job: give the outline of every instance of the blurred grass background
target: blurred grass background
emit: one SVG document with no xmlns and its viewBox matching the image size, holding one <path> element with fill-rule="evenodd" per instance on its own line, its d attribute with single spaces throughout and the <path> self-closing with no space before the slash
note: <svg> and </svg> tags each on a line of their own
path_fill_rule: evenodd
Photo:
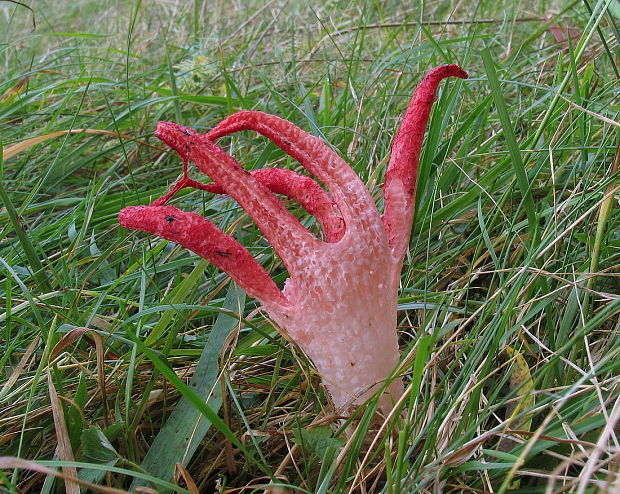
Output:
<svg viewBox="0 0 620 494">
<path fill-rule="evenodd" d="M 620 235 L 618 149 L 620 3 L 616 0 L 495 2 L 303 1 L 41 1 L 30 3 L 0 2 L 0 60 L 3 76 L 0 82 L 0 393 L 0 491 L 14 493 L 80 492 L 74 478 L 97 485 L 90 490 L 151 488 L 158 492 L 557 492 L 614 492 L 620 489 L 619 294 Z M 471 74 L 469 81 L 444 81 L 433 112 L 420 167 L 414 235 L 402 275 L 398 317 L 408 398 L 397 420 L 376 425 L 369 407 L 347 426 L 334 417 L 312 366 L 302 354 L 279 337 L 254 300 L 245 297 L 224 274 L 174 244 L 120 229 L 115 216 L 123 206 L 147 203 L 162 194 L 181 172 L 180 160 L 151 135 L 158 120 L 173 120 L 204 132 L 235 110 L 254 109 L 280 115 L 330 143 L 357 171 L 379 202 L 392 137 L 415 86 L 430 67 L 456 62 Z M 287 276 L 277 258 L 243 211 L 227 198 L 194 192 L 181 195 L 174 203 L 203 214 L 242 241 L 281 284 Z M 248 132 L 220 142 L 248 169 L 268 166 L 297 167 L 278 148 Z"/>
</svg>

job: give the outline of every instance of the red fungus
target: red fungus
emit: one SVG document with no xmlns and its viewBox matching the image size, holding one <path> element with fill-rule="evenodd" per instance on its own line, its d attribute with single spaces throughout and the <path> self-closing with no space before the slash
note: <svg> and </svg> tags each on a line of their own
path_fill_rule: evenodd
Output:
<svg viewBox="0 0 620 494">
<path fill-rule="evenodd" d="M 299 203 L 306 211 L 317 219 L 322 227 L 326 242 L 337 242 L 344 233 L 344 221 L 340 215 L 334 203 L 326 192 L 311 178 L 286 169 L 272 168 L 252 170 L 248 172 L 271 191 L 285 196 Z M 204 185 L 204 190 L 218 194 L 224 193 L 224 189 L 216 183 Z"/>
<path fill-rule="evenodd" d="M 368 190 L 352 169 L 321 140 L 281 118 L 256 111 L 243 111 L 229 117 L 205 135 L 173 123 L 159 122 L 155 135 L 178 152 L 184 162 L 184 176 L 167 194 L 150 205 L 124 208 L 119 214 L 120 224 L 127 228 L 145 231 L 178 243 L 210 261 L 228 274 L 252 296 L 259 300 L 285 336 L 295 342 L 312 359 L 338 411 L 344 411 L 350 406 L 362 403 L 388 379 L 399 359 L 396 325 L 396 308 L 399 277 L 412 226 L 418 161 L 424 133 L 439 82 L 450 75 L 467 79 L 467 74 L 456 65 L 447 65 L 430 71 L 416 90 L 395 139 L 385 181 L 385 214 L 381 217 Z M 248 212 L 282 260 L 289 274 L 283 290 L 279 290 L 268 274 L 240 244 L 200 215 L 183 211 L 164 204 L 183 186 L 230 195 Z M 328 188 L 326 192 L 311 178 L 287 170 L 271 169 L 246 172 L 237 161 L 214 144 L 213 139 L 248 128 L 262 134 L 294 158 Z M 320 222 L 325 238 L 323 242 L 307 230 L 282 204 L 274 193 L 282 194 L 296 201 Z M 403 392 L 402 379 L 394 378 L 380 398 L 380 407 L 386 412 Z M 204 185 L 187 177 L 187 160 L 192 161 L 215 182 Z"/>
</svg>

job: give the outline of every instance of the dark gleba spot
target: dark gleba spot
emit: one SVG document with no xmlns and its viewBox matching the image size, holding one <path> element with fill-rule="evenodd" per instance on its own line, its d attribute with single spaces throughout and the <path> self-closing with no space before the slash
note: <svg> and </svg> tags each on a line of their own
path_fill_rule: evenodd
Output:
<svg viewBox="0 0 620 494">
<path fill-rule="evenodd" d="M 215 249 L 215 253 L 222 257 L 232 256 L 232 253 L 226 251 L 216 250 Z"/>
</svg>

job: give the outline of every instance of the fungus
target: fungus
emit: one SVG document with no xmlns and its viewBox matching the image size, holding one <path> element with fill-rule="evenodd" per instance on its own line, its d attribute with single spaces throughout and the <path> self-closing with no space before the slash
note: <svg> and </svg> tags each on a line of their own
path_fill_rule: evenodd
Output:
<svg viewBox="0 0 620 494">
<path fill-rule="evenodd" d="M 284 336 L 298 345 L 314 363 L 337 411 L 344 412 L 368 399 L 381 386 L 386 386 L 378 404 L 386 413 L 403 392 L 403 379 L 390 377 L 399 361 L 397 333 L 397 293 L 402 264 L 408 246 L 414 211 L 417 169 L 423 137 L 439 82 L 448 76 L 467 78 L 467 74 L 457 65 L 446 65 L 431 70 L 416 89 L 394 140 L 384 186 L 384 215 L 380 214 L 369 192 L 351 167 L 324 142 L 284 119 L 257 111 L 242 111 L 227 118 L 205 135 L 177 124 L 166 122 L 158 123 L 155 135 L 180 154 L 184 165 L 183 177 L 168 193 L 150 205 L 124 208 L 119 214 L 120 224 L 126 228 L 144 231 L 177 243 L 193 251 L 227 273 L 249 294 L 259 300 Z M 282 291 L 245 248 L 202 216 L 165 204 L 178 191 L 186 186 L 231 196 L 252 218 L 281 259 L 289 274 Z M 235 159 L 213 143 L 217 138 L 243 130 L 253 130 L 266 137 L 295 159 L 326 187 L 327 191 L 311 178 L 288 170 L 269 169 L 246 172 Z M 319 239 L 301 224 L 284 206 L 274 193 L 282 194 L 297 202 L 321 224 L 324 240 Z M 214 181 L 204 185 L 187 177 L 187 164 L 189 160 Z"/>
</svg>

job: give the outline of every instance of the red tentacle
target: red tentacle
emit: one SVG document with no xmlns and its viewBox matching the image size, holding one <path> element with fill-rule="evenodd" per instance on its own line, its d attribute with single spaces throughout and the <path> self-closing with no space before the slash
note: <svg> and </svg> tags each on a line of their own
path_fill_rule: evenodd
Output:
<svg viewBox="0 0 620 494">
<path fill-rule="evenodd" d="M 119 212 L 119 222 L 125 228 L 147 232 L 177 243 L 203 257 L 228 274 L 249 294 L 262 302 L 265 306 L 280 309 L 287 307 L 289 303 L 267 272 L 257 262 L 249 252 L 232 237 L 224 233 L 212 223 L 196 213 L 182 211 L 172 206 L 134 206 L 125 208 Z"/>
<path fill-rule="evenodd" d="M 415 201 L 415 191 L 420 153 L 426 128 L 439 83 L 445 78 L 453 76 L 465 79 L 469 76 L 459 66 L 450 64 L 432 69 L 425 77 L 415 91 L 393 143 L 391 157 L 385 177 L 384 193 L 385 203 L 383 222 L 387 234 L 390 247 L 395 258 L 402 261 L 408 247 L 409 238 L 411 231 Z M 401 270 L 399 261 L 397 269 Z"/>
<path fill-rule="evenodd" d="M 281 194 L 297 202 L 310 214 L 314 216 L 321 225 L 327 242 L 338 242 L 344 233 L 344 220 L 338 213 L 337 207 L 326 192 L 313 179 L 290 170 L 277 168 L 251 170 L 249 173 L 270 190 L 276 193 Z M 203 189 L 216 194 L 224 193 L 224 189 L 216 183 L 201 184 Z"/>
</svg>

